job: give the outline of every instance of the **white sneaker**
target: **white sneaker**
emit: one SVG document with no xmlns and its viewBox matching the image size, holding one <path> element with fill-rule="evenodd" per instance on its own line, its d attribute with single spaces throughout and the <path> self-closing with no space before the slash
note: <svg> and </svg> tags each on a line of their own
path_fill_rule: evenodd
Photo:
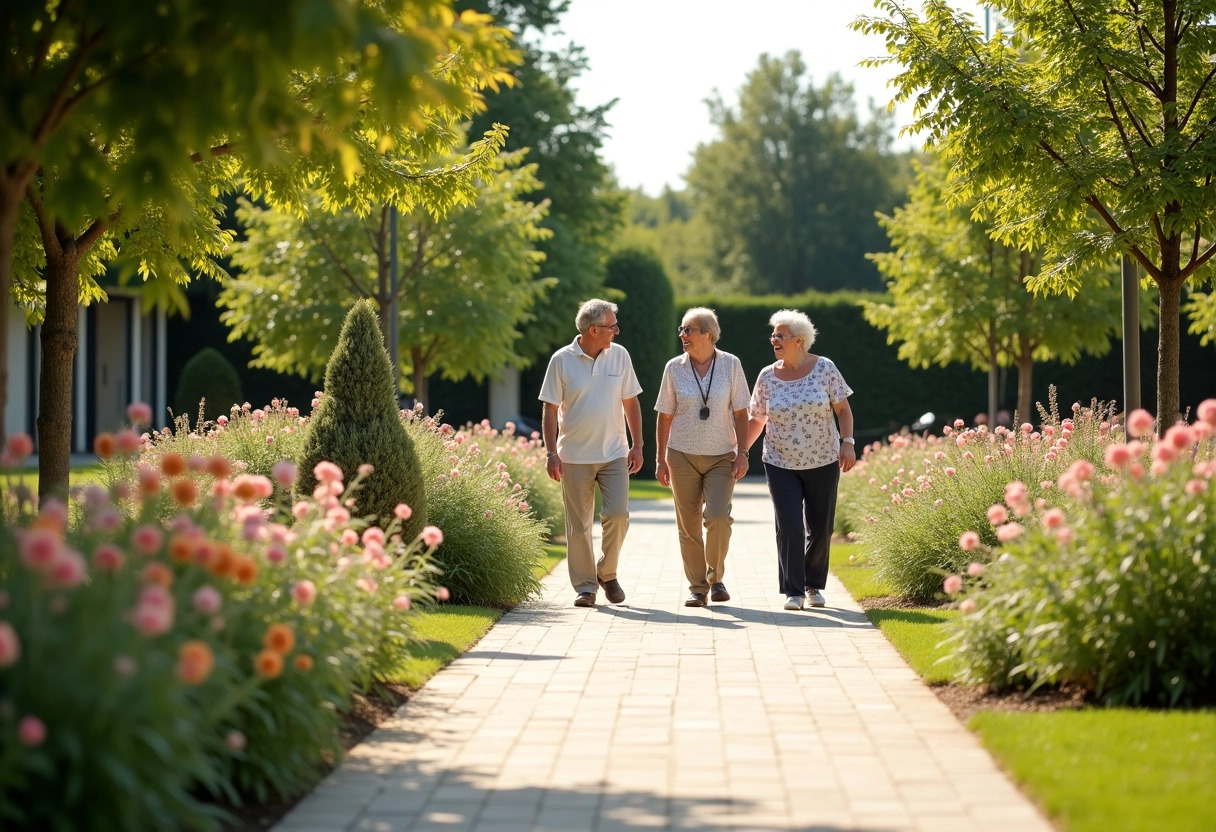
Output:
<svg viewBox="0 0 1216 832">
<path fill-rule="evenodd" d="M 801 596 L 788 596 L 783 609 L 790 610 L 799 610 L 803 609 L 804 603 L 804 598 Z"/>
<path fill-rule="evenodd" d="M 807 589 L 805 595 L 807 606 L 814 608 L 820 608 L 825 607 L 826 603 L 825 599 L 821 591 L 816 589 Z"/>
</svg>

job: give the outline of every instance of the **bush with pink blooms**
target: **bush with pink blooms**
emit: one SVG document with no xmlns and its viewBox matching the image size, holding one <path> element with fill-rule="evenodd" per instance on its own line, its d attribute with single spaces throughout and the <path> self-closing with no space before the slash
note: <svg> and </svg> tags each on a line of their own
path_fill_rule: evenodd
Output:
<svg viewBox="0 0 1216 832">
<path fill-rule="evenodd" d="M 1195 425 L 1175 424 L 1156 439 L 1152 416 L 1140 410 L 1127 415 L 1127 434 L 1111 431 L 1101 461 L 1076 460 L 1050 484 L 1051 503 L 1031 502 L 1032 493 L 1019 482 L 1008 483 L 1002 500 L 993 504 L 988 522 L 966 531 L 959 543 L 976 561 L 968 575 L 949 575 L 944 586 L 963 610 L 954 644 L 963 669 L 962 682 L 998 687 L 1079 686 L 1104 703 L 1160 706 L 1209 705 L 1216 702 L 1216 425 L 1216 399 L 1201 404 Z"/>
<path fill-rule="evenodd" d="M 232 474 L 225 458 L 205 459 L 201 471 L 180 455 L 167 453 L 114 491 L 92 486 L 78 491 L 79 523 L 69 523 L 66 505 L 11 501 L 0 532 L 0 820 L 5 829 L 214 829 L 221 817 L 214 798 L 235 802 L 294 792 L 312 781 L 322 764 L 338 755 L 337 722 L 351 695 L 397 667 L 409 624 L 406 611 L 438 597 L 426 542 L 402 543 L 396 516 L 381 529 L 351 518 L 348 505 L 352 488 L 328 473 L 314 497 L 287 507 L 295 521 L 289 528 L 262 506 L 276 486 L 262 475 Z M 280 500 L 292 472 L 278 468 Z"/>
<path fill-rule="evenodd" d="M 432 522 L 443 529 L 444 539 L 435 554 L 445 585 L 459 603 L 505 608 L 513 606 L 534 594 L 540 588 L 532 570 L 545 557 L 550 525 L 535 518 L 526 488 L 513 480 L 509 466 L 493 448 L 499 437 L 490 435 L 486 426 L 475 429 L 455 429 L 433 417 L 423 417 L 420 410 L 405 412 L 407 430 L 412 437 L 422 472 Z M 521 453 L 540 461 L 543 470 L 544 452 L 531 445 L 517 445 Z"/>
<path fill-rule="evenodd" d="M 1054 482 L 1078 458 L 1100 463 L 1117 425 L 1109 407 L 1094 402 L 1089 408 L 1074 404 L 1070 416 L 1062 419 L 1056 410 L 1053 391 L 1049 409 L 1041 410 L 1042 422 L 1037 428 L 1027 423 L 1014 430 L 965 427 L 960 421 L 945 429 L 943 436 L 892 435 L 887 443 L 868 445 L 854 470 L 841 481 L 837 523 L 863 540 L 881 579 L 906 597 L 929 601 L 940 593 L 942 575 L 960 570 L 977 557 L 959 547 L 961 533 L 974 530 L 988 547 L 999 544 L 997 529 L 986 521 L 989 507 L 1004 498 L 1006 485 L 1014 480 L 1026 484 L 1026 505 L 1053 504 L 1062 499 Z"/>
</svg>

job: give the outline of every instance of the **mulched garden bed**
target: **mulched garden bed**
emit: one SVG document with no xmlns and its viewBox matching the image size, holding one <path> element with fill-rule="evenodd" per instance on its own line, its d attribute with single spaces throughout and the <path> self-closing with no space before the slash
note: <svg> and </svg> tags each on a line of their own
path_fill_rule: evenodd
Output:
<svg viewBox="0 0 1216 832">
<path fill-rule="evenodd" d="M 381 724 L 389 719 L 409 698 L 410 690 L 406 685 L 388 684 L 379 686 L 372 696 L 355 695 L 351 709 L 344 715 L 339 727 L 339 734 L 343 750 L 348 751 L 361 742 Z M 234 820 L 223 827 L 223 832 L 262 832 L 272 827 L 286 815 L 310 791 L 306 791 L 300 795 L 263 804 L 238 807 L 224 806 L 225 810 L 234 816 Z M 333 764 L 324 766 L 318 770 L 318 782 L 334 769 Z"/>
<path fill-rule="evenodd" d="M 1064 709 L 1075 709 L 1085 707 L 1090 704 L 1083 689 L 1076 688 L 1040 689 L 1029 695 L 1021 691 L 991 691 L 985 688 L 949 684 L 931 686 L 931 690 L 946 704 L 960 721 L 966 724 L 975 713 L 983 710 L 1033 712 L 1051 712 Z"/>
</svg>

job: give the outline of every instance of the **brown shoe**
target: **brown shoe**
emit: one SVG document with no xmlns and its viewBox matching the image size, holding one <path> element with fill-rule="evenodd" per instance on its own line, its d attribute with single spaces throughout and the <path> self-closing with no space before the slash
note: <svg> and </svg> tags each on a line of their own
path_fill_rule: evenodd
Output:
<svg viewBox="0 0 1216 832">
<path fill-rule="evenodd" d="M 694 593 L 696 592 L 690 594 L 684 603 L 684 606 L 689 607 L 703 607 L 707 606 L 707 601 L 705 593 Z"/>
<path fill-rule="evenodd" d="M 725 586 L 722 582 L 712 584 L 710 595 L 710 599 L 715 602 L 724 602 L 729 601 L 731 597 Z"/>
<path fill-rule="evenodd" d="M 595 607 L 595 593 L 591 592 L 580 592 L 577 596 L 573 603 L 574 606 L 579 607 Z"/>
<path fill-rule="evenodd" d="M 616 604 L 624 603 L 626 597 L 626 593 L 616 579 L 612 579 L 607 581 L 599 580 L 599 584 L 605 591 L 606 597 L 609 603 Z"/>
</svg>

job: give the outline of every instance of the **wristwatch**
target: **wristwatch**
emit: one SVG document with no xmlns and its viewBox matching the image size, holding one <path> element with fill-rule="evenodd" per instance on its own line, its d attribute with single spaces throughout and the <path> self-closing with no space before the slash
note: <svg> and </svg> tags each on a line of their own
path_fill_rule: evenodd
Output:
<svg viewBox="0 0 1216 832">
<path fill-rule="evenodd" d="M 844 443 L 850 444 L 855 446 L 855 441 L 854 437 L 842 437 L 840 441 Z"/>
</svg>

